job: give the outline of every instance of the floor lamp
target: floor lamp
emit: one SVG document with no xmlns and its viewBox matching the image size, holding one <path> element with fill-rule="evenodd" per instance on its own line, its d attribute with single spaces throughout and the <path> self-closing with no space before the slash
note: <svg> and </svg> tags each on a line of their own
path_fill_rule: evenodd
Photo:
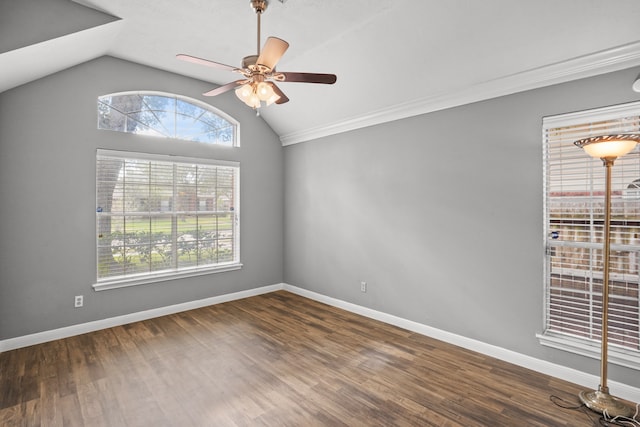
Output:
<svg viewBox="0 0 640 427">
<path fill-rule="evenodd" d="M 583 149 L 592 157 L 601 159 L 606 169 L 605 215 L 603 227 L 604 233 L 602 299 L 601 363 L 600 370 L 600 383 L 598 390 L 580 392 L 579 398 L 589 409 L 613 417 L 619 416 L 630 417 L 635 413 L 635 408 L 628 405 L 623 401 L 610 395 L 607 383 L 608 331 L 609 279 L 610 237 L 611 193 L 611 169 L 616 159 L 625 155 L 632 151 L 640 140 L 640 134 L 620 134 L 599 136 L 583 139 L 573 142 L 577 146 Z"/>
</svg>

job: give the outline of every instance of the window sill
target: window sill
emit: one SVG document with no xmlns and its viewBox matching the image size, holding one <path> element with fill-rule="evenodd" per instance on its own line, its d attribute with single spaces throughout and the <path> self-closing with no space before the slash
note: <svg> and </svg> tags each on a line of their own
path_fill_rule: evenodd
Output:
<svg viewBox="0 0 640 427">
<path fill-rule="evenodd" d="M 535 334 L 542 345 L 566 351 L 599 360 L 601 356 L 601 347 L 599 342 L 547 332 L 543 334 Z M 640 352 L 638 352 L 622 348 L 613 344 L 609 344 L 608 351 L 608 362 L 636 370 L 640 369 Z"/>
<path fill-rule="evenodd" d="M 190 277 L 219 273 L 237 270 L 241 269 L 243 265 L 240 263 L 228 264 L 205 268 L 195 268 L 186 270 L 166 272 L 155 274 L 147 274 L 109 280 L 100 281 L 92 286 L 95 291 L 101 291 L 126 287 L 148 284 L 185 278 Z"/>
</svg>

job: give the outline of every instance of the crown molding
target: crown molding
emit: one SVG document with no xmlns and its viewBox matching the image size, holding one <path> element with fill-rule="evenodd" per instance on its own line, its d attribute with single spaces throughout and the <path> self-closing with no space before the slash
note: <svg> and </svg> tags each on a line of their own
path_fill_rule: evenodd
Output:
<svg viewBox="0 0 640 427">
<path fill-rule="evenodd" d="M 279 138 L 283 146 L 291 145 L 357 129 L 454 107 L 529 90 L 612 72 L 640 65 L 640 41 L 582 56 L 476 84 L 453 91 L 446 92 L 396 105 L 325 125 L 283 135 Z"/>
</svg>

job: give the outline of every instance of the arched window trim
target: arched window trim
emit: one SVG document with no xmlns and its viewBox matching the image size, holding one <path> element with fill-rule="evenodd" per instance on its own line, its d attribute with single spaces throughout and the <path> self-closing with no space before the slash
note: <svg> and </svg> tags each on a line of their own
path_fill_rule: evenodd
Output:
<svg viewBox="0 0 640 427">
<path fill-rule="evenodd" d="M 234 128 L 234 135 L 232 147 L 240 147 L 240 123 L 234 118 L 225 112 L 203 101 L 182 95 L 160 91 L 144 90 L 139 90 L 137 91 L 127 91 L 111 93 L 98 96 L 97 101 L 97 109 L 102 104 L 101 99 L 107 97 L 112 97 L 132 95 L 145 96 L 157 96 L 180 100 L 187 103 L 191 104 L 210 112 L 229 122 Z M 201 142 L 188 139 L 173 137 L 165 137 L 172 139 L 177 139 L 182 141 L 197 142 Z M 100 114 L 98 110 L 97 113 L 98 129 L 111 130 L 111 129 L 100 128 Z M 225 146 L 221 144 L 212 144 L 210 145 Z M 119 131 L 125 133 L 130 133 L 132 132 Z"/>
</svg>

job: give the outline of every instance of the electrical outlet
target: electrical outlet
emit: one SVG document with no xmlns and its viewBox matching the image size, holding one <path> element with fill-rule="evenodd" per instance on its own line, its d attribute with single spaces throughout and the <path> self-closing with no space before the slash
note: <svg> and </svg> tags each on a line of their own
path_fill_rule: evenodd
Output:
<svg viewBox="0 0 640 427">
<path fill-rule="evenodd" d="M 78 295 L 74 297 L 74 307 L 77 308 L 82 307 L 83 305 L 83 295 Z"/>
<path fill-rule="evenodd" d="M 360 284 L 360 288 L 361 292 L 366 292 L 367 290 L 367 283 L 365 281 L 361 281 Z"/>
</svg>

